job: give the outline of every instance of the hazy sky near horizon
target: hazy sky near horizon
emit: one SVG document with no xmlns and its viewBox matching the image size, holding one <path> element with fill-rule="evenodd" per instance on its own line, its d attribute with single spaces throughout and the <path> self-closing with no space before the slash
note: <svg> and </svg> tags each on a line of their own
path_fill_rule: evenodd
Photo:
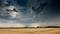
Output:
<svg viewBox="0 0 60 34">
<path fill-rule="evenodd" d="M 31 27 L 44 26 L 60 26 L 60 1 L 58 0 L 0 0 L 0 27 L 26 27 L 24 26 Z"/>
</svg>

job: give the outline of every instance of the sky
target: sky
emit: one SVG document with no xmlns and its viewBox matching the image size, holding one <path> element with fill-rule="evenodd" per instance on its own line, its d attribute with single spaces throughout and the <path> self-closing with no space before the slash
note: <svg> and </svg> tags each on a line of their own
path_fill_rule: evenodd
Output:
<svg viewBox="0 0 60 34">
<path fill-rule="evenodd" d="M 0 27 L 31 27 L 44 26 L 60 26 L 60 1 L 58 0 L 0 0 Z"/>
</svg>

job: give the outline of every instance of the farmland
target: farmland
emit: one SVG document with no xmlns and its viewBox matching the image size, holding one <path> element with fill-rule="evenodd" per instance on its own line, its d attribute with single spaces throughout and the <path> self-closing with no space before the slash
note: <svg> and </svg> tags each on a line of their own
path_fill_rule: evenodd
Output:
<svg viewBox="0 0 60 34">
<path fill-rule="evenodd" d="M 0 29 L 0 34 L 60 34 L 60 28 L 21 28 L 19 29 Z"/>
</svg>

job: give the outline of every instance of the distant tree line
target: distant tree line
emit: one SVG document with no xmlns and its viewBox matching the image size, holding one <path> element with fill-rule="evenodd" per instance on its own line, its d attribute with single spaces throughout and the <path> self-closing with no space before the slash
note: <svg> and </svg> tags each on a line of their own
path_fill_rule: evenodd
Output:
<svg viewBox="0 0 60 34">
<path fill-rule="evenodd" d="M 41 27 L 43 26 L 39 26 L 35 27 L 23 27 L 26 28 L 60 28 L 60 26 L 47 26 Z"/>
<path fill-rule="evenodd" d="M 36 28 L 60 28 L 60 26 L 51 26 L 39 27 L 39 26 Z"/>
</svg>

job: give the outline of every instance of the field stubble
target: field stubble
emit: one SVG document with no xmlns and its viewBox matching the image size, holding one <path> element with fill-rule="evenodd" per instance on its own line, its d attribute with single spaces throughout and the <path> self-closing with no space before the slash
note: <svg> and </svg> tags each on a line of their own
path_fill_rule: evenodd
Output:
<svg viewBox="0 0 60 34">
<path fill-rule="evenodd" d="M 23 29 L 0 29 L 0 34 L 60 34 L 60 28 L 25 28 Z"/>
</svg>

